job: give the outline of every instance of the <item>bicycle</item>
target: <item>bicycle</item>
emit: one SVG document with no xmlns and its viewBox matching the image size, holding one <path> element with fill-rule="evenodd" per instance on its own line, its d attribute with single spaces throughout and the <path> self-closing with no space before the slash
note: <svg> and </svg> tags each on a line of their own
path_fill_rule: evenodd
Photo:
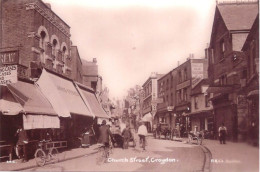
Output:
<svg viewBox="0 0 260 172">
<path fill-rule="evenodd" d="M 97 157 L 96 161 L 97 159 L 97 164 L 100 165 L 103 163 L 104 163 L 108 160 L 106 159 L 109 158 L 109 153 L 110 155 L 111 148 L 107 146 L 104 144 L 98 144 L 98 148 L 97 148 L 98 150 Z"/>
<path fill-rule="evenodd" d="M 57 163 L 59 160 L 58 156 L 59 152 L 58 152 L 57 148 L 53 147 L 48 147 L 51 145 L 47 144 L 50 142 L 48 141 L 40 141 L 38 144 L 38 149 L 36 151 L 34 157 L 35 155 L 36 164 L 39 166 L 44 166 L 46 162 L 48 162 Z"/>
</svg>

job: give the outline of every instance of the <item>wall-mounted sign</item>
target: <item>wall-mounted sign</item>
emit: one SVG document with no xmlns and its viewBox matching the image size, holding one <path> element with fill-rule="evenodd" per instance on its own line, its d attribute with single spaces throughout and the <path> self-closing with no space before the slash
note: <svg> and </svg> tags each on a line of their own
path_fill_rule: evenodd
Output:
<svg viewBox="0 0 260 172">
<path fill-rule="evenodd" d="M 203 63 L 192 63 L 191 66 L 192 82 L 192 88 L 194 88 L 203 78 Z"/>
<path fill-rule="evenodd" d="M 8 65 L 10 66 L 6 66 L 0 67 L 0 85 L 4 85 L 14 83 L 18 82 L 17 81 L 17 65 Z"/>
<path fill-rule="evenodd" d="M 19 60 L 19 58 L 18 51 L 9 51 L 5 52 L 0 52 L 0 65 L 5 64 L 18 64 Z"/>
</svg>

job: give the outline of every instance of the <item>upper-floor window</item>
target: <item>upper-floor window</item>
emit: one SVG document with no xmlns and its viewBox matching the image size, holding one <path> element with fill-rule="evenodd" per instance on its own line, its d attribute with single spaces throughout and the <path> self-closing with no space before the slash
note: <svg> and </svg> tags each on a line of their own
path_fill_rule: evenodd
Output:
<svg viewBox="0 0 260 172">
<path fill-rule="evenodd" d="M 220 85 L 227 85 L 227 75 L 222 75 L 219 80 L 220 81 Z"/>
<path fill-rule="evenodd" d="M 177 102 L 180 103 L 181 101 L 181 93 L 179 89 L 176 93 L 177 97 L 176 95 L 177 99 Z"/>
<path fill-rule="evenodd" d="M 185 82 L 188 78 L 187 77 L 187 69 L 185 67 L 184 72 L 184 80 Z"/>
<path fill-rule="evenodd" d="M 221 59 L 224 58 L 225 47 L 225 43 L 223 38 L 220 42 L 220 57 Z"/>
<path fill-rule="evenodd" d="M 180 84 L 182 81 L 182 75 L 180 70 L 178 73 L 178 80 Z"/>
<path fill-rule="evenodd" d="M 169 86 L 169 80 L 167 78 L 166 85 L 166 90 L 168 90 Z"/>
<path fill-rule="evenodd" d="M 52 55 L 56 57 L 57 53 L 57 41 L 55 38 L 52 42 Z"/>
<path fill-rule="evenodd" d="M 187 88 L 184 88 L 183 91 L 183 100 L 186 101 L 187 101 Z"/>
<path fill-rule="evenodd" d="M 211 96 L 208 94 L 206 95 L 205 96 L 205 107 L 209 107 L 210 106 L 209 102 L 209 98 Z"/>
<path fill-rule="evenodd" d="M 46 47 L 45 38 L 46 40 L 46 35 L 45 31 L 41 31 L 40 34 L 40 45 L 39 43 L 40 49 L 41 47 L 44 51 Z"/>
<path fill-rule="evenodd" d="M 198 109 L 198 104 L 199 100 L 198 102 L 198 96 L 195 96 L 194 99 L 194 108 L 197 109 Z"/>
<path fill-rule="evenodd" d="M 62 49 L 62 61 L 65 61 L 66 56 L 67 52 L 67 48 L 64 46 Z"/>
</svg>

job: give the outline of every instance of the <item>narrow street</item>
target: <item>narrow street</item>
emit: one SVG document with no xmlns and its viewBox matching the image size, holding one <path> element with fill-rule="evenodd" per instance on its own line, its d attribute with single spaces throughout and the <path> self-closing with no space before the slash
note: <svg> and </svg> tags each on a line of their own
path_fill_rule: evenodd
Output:
<svg viewBox="0 0 260 172">
<path fill-rule="evenodd" d="M 30 169 L 30 171 L 123 171 L 173 171 L 171 170 L 180 171 L 201 171 L 203 167 L 204 163 L 204 154 L 200 146 L 187 144 L 183 142 L 170 141 L 166 140 L 159 140 L 148 136 L 148 145 L 146 151 L 142 151 L 138 143 L 136 148 L 130 147 L 129 149 L 125 150 L 118 148 L 113 149 L 113 152 L 109 160 L 110 162 L 99 165 L 96 164 L 96 160 L 97 154 L 92 155 L 70 160 L 54 164 L 47 165 L 43 167 Z M 158 161 L 166 161 L 168 157 L 168 162 L 163 163 Z"/>
</svg>

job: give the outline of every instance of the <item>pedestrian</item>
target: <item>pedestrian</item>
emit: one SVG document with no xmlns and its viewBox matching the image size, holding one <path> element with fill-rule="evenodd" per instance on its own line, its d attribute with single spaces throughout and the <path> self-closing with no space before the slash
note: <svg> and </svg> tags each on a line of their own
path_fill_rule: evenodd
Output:
<svg viewBox="0 0 260 172">
<path fill-rule="evenodd" d="M 125 129 L 124 129 L 122 133 L 123 139 L 123 149 L 128 149 L 128 146 L 130 138 L 132 138 L 132 135 L 129 124 L 127 124 Z"/>
<path fill-rule="evenodd" d="M 103 120 L 101 126 L 99 128 L 99 136 L 98 143 L 100 143 L 104 144 L 106 152 L 107 150 L 108 152 L 109 145 L 110 147 L 109 142 L 109 137 L 111 137 L 111 139 L 114 143 L 114 139 L 109 127 L 109 126 L 106 125 L 106 120 Z"/>
<path fill-rule="evenodd" d="M 145 138 L 147 134 L 147 129 L 145 125 L 144 126 L 144 122 L 141 122 L 141 124 L 138 129 L 138 135 L 140 139 L 140 145 L 141 143 L 144 151 L 145 149 L 146 139 Z"/>
<path fill-rule="evenodd" d="M 227 129 L 224 124 L 223 122 L 221 126 L 220 125 L 218 132 L 219 130 L 219 136 L 220 144 L 226 144 L 226 141 Z"/>
<path fill-rule="evenodd" d="M 90 145 L 89 130 L 86 126 L 84 130 L 83 130 L 81 142 L 81 147 L 89 147 Z"/>
<path fill-rule="evenodd" d="M 18 153 L 20 157 L 21 159 L 22 157 L 22 162 L 26 162 L 28 161 L 27 152 L 28 137 L 26 132 L 21 125 L 18 128 L 18 129 L 15 135 L 17 136 L 18 134 L 18 139 L 17 143 L 18 147 Z"/>
</svg>

